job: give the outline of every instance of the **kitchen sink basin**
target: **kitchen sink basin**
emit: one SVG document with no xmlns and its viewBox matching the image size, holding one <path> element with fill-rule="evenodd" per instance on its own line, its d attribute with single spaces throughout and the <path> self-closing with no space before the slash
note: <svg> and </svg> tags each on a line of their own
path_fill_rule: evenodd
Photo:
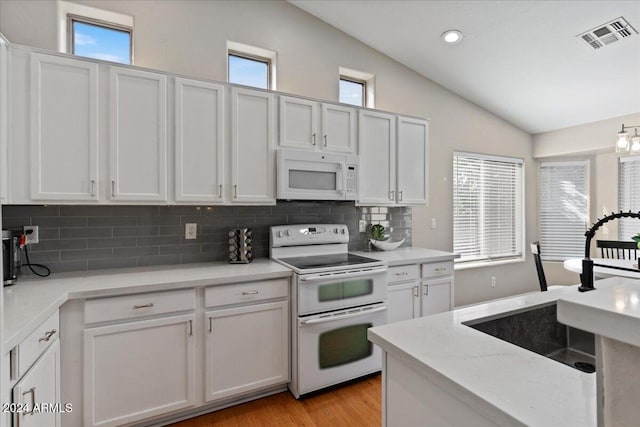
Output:
<svg viewBox="0 0 640 427">
<path fill-rule="evenodd" d="M 465 325 L 482 332 L 582 371 L 590 373 L 595 372 L 595 341 L 594 334 L 561 324 L 557 320 L 557 312 L 556 303 L 513 314 L 507 313 L 501 317 L 478 319 L 464 323 Z"/>
</svg>

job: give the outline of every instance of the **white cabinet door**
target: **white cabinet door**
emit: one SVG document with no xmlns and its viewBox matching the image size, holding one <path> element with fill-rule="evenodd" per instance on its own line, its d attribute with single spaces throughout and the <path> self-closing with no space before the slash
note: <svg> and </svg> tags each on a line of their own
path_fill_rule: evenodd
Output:
<svg viewBox="0 0 640 427">
<path fill-rule="evenodd" d="M 137 421 L 195 405 L 195 338 L 193 334 L 194 315 L 182 315 L 87 329 L 84 332 L 84 426 L 115 426 Z"/>
<path fill-rule="evenodd" d="M 335 152 L 355 153 L 356 139 L 355 131 L 356 115 L 356 110 L 352 108 L 330 104 L 322 104 L 321 110 L 322 112 L 322 140 L 321 145 L 324 150 Z"/>
<path fill-rule="evenodd" d="M 398 128 L 397 149 L 397 200 L 399 204 L 408 205 L 424 205 L 428 203 L 428 134 L 429 126 L 428 121 L 399 117 L 397 124 Z"/>
<path fill-rule="evenodd" d="M 387 289 L 387 300 L 388 304 L 387 321 L 389 323 L 411 319 L 420 316 L 420 284 L 415 282 L 401 284 L 389 285 Z"/>
<path fill-rule="evenodd" d="M 232 169 L 231 198 L 233 202 L 256 204 L 275 204 L 275 155 L 274 144 L 275 132 L 274 109 L 274 94 L 267 92 L 234 87 L 231 91 L 231 139 Z"/>
<path fill-rule="evenodd" d="M 216 84 L 180 78 L 175 78 L 175 200 L 181 202 L 221 202 L 223 198 L 224 154 L 224 86 Z"/>
<path fill-rule="evenodd" d="M 31 182 L 31 199 L 36 200 L 77 200 L 92 201 L 98 199 L 98 64 L 86 61 L 31 52 L 31 95 L 30 104 L 31 126 L 30 148 L 31 152 L 30 176 Z"/>
<path fill-rule="evenodd" d="M 360 173 L 359 204 L 385 205 L 394 204 L 396 199 L 395 191 L 396 187 L 396 145 L 395 116 L 388 114 L 364 110 L 359 110 L 358 126 L 359 130 L 358 135 L 359 141 L 358 146 L 360 154 Z"/>
<path fill-rule="evenodd" d="M 34 404 L 45 405 L 60 403 L 64 405 L 60 398 L 60 351 L 59 340 L 56 340 L 33 365 L 22 378 L 13 388 L 13 402 L 20 406 L 27 405 L 30 410 L 34 410 Z M 51 411 L 42 410 L 31 413 L 18 413 L 14 415 L 16 421 L 14 425 L 22 427 L 56 427 L 61 425 L 60 418 L 61 411 L 70 409 L 62 406 L 58 408 L 53 407 Z"/>
<path fill-rule="evenodd" d="M 205 314 L 206 341 L 205 362 L 206 371 L 205 378 L 206 389 L 205 398 L 208 402 L 274 385 L 288 383 L 289 378 L 288 301 L 281 301 L 234 308 L 210 311 Z"/>
<path fill-rule="evenodd" d="M 446 278 L 435 279 L 423 281 L 422 286 L 422 293 L 421 312 L 422 316 L 444 312 L 451 310 L 453 307 L 453 297 L 452 293 L 453 285 L 453 277 L 444 277 Z"/>
<path fill-rule="evenodd" d="M 166 75 L 125 68 L 110 67 L 110 114 L 109 119 L 111 199 L 117 201 L 159 201 L 166 202 L 167 174 L 166 113 L 167 106 L 166 93 Z"/>
<path fill-rule="evenodd" d="M 319 139 L 317 121 L 317 109 L 318 103 L 315 101 L 284 96 L 280 96 L 279 100 L 280 104 L 279 108 L 280 146 L 311 149 L 319 143 Z"/>
</svg>

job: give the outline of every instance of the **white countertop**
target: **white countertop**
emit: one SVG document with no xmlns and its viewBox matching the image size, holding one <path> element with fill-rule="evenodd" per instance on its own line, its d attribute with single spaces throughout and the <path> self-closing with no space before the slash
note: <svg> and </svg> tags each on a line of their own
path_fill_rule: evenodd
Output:
<svg viewBox="0 0 640 427">
<path fill-rule="evenodd" d="M 257 259 L 248 264 L 230 264 L 221 262 L 106 270 L 91 272 L 80 272 L 53 274 L 46 278 L 30 276 L 20 278 L 17 284 L 4 288 L 4 313 L 3 338 L 7 352 L 19 343 L 69 299 L 78 299 L 205 286 L 260 280 L 292 276 L 291 270 L 280 264 L 267 259 Z"/>
<path fill-rule="evenodd" d="M 636 346 L 640 346 L 640 281 L 622 278 L 615 281 L 613 279 L 596 281 L 594 291 L 573 294 L 558 300 L 558 319 L 563 323 L 574 327 Z"/>
<path fill-rule="evenodd" d="M 439 378 L 454 396 L 461 396 L 481 406 L 487 413 L 495 415 L 494 419 L 504 419 L 505 414 L 511 420 L 510 424 L 523 424 L 531 426 L 596 426 L 596 374 L 587 374 L 469 327 L 461 323 L 477 319 L 503 317 L 503 313 L 522 311 L 529 307 L 548 305 L 565 296 L 574 296 L 578 294 L 577 285 L 538 293 L 532 293 L 477 305 L 431 316 L 375 327 L 369 330 L 369 338 L 384 350 L 404 361 L 407 365 L 430 378 Z M 597 282 L 597 287 L 606 281 L 624 280 L 612 278 Z"/>
<path fill-rule="evenodd" d="M 594 266 L 594 276 L 601 278 L 614 277 L 616 276 L 640 279 L 640 269 L 638 269 L 636 260 L 615 259 L 595 258 L 591 258 L 595 264 L 608 265 L 619 267 L 623 267 L 636 270 L 633 271 L 614 269 L 598 266 Z M 582 271 L 582 258 L 572 258 L 564 261 L 563 264 L 564 268 L 570 271 L 581 273 Z"/>
<path fill-rule="evenodd" d="M 392 266 L 432 262 L 449 261 L 461 256 L 458 254 L 438 250 L 415 247 L 401 247 L 391 251 L 362 251 L 350 252 L 358 255 L 372 258 L 386 262 L 388 266 Z"/>
</svg>

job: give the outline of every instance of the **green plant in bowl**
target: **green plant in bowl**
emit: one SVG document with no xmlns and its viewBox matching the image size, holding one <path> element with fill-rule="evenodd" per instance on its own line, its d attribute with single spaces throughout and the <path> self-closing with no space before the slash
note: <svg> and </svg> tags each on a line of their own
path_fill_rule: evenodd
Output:
<svg viewBox="0 0 640 427">
<path fill-rule="evenodd" d="M 371 226 L 371 228 L 370 232 L 372 239 L 380 241 L 385 240 L 386 236 L 385 235 L 385 227 L 379 224 L 375 224 Z"/>
<path fill-rule="evenodd" d="M 640 233 L 636 234 L 638 235 L 632 237 L 631 239 L 635 241 L 637 244 L 638 249 L 640 249 Z"/>
</svg>

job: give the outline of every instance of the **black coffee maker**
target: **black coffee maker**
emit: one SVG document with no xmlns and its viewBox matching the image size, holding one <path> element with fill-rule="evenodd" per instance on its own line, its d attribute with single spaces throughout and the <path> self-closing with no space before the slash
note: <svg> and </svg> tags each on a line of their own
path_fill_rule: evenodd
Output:
<svg viewBox="0 0 640 427">
<path fill-rule="evenodd" d="M 21 267 L 21 259 L 20 238 L 14 235 L 13 231 L 7 230 L 2 230 L 2 255 L 3 277 L 3 286 L 11 285 L 15 283 L 20 275 Z"/>
</svg>

